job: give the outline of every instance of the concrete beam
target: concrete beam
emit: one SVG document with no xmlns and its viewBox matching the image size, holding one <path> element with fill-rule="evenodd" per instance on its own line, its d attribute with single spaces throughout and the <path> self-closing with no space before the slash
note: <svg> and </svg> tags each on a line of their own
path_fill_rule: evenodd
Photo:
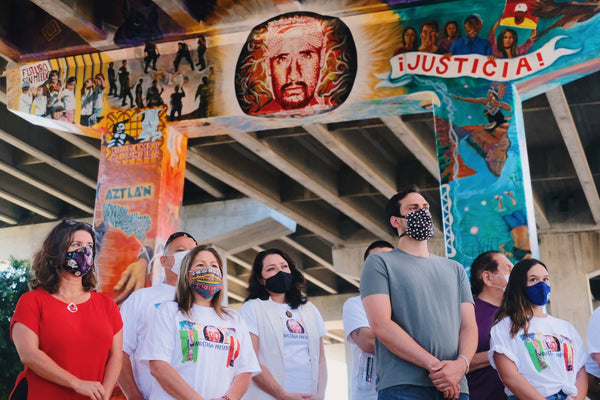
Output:
<svg viewBox="0 0 600 400">
<path fill-rule="evenodd" d="M 406 123 L 398 116 L 385 116 L 380 118 L 382 121 L 394 134 L 414 155 L 430 173 L 434 177 L 439 181 L 439 166 L 436 154 L 427 148 L 417 133 L 410 129 Z"/>
<path fill-rule="evenodd" d="M 87 177 L 78 171 L 70 167 L 29 144 L 15 137 L 2 129 L 0 129 L 0 139 L 38 159 L 67 175 L 68 175 L 91 188 L 96 189 L 96 181 Z"/>
<path fill-rule="evenodd" d="M 540 230 L 546 230 L 550 228 L 550 224 L 544 209 L 543 204 L 538 197 L 534 193 L 534 209 L 536 224 Z"/>
<path fill-rule="evenodd" d="M 20 207 L 24 208 L 45 218 L 50 219 L 57 219 L 58 216 L 27 201 L 11 194 L 0 189 L 0 198 L 10 202 Z"/>
<path fill-rule="evenodd" d="M 208 193 L 212 196 L 218 199 L 222 199 L 225 197 L 224 193 L 204 179 L 198 175 L 192 172 L 186 168 L 185 174 L 185 178 L 200 188 Z"/>
<path fill-rule="evenodd" d="M 565 95 L 562 86 L 546 91 L 546 95 L 560 131 L 563 138 L 579 179 L 595 224 L 600 224 L 600 198 L 582 143 Z"/>
<path fill-rule="evenodd" d="M 335 268 L 334 265 L 328 262 L 321 257 L 316 254 L 309 249 L 290 238 L 286 236 L 279 239 L 294 248 L 315 261 L 320 265 L 331 271 L 353 285 L 358 288 L 360 287 L 359 282 Z"/>
<path fill-rule="evenodd" d="M 75 8 L 71 7 L 61 0 L 31 0 L 31 2 L 35 4 L 49 14 L 72 30 L 88 42 L 102 41 L 107 37 L 106 33 L 83 15 L 78 12 Z"/>
<path fill-rule="evenodd" d="M 208 150 L 189 148 L 187 160 L 190 164 L 240 191 L 247 196 L 257 200 L 262 203 L 288 217 L 332 243 L 339 244 L 343 243 L 336 221 L 330 214 L 323 213 L 314 207 L 308 207 L 297 204 L 281 204 L 279 194 L 277 190 L 278 184 L 275 176 L 271 177 L 259 174 L 252 164 L 241 161 L 238 153 L 226 153 L 221 155 L 213 149 Z"/>
<path fill-rule="evenodd" d="M 337 187 L 336 174 L 320 169 L 313 164 L 314 159 L 298 153 L 299 149 L 283 148 L 277 144 L 258 139 L 254 134 L 242 132 L 229 133 L 234 139 L 273 166 L 310 190 L 334 207 L 351 218 L 366 229 L 383 238 L 388 238 L 389 234 L 378 222 L 377 211 L 370 208 L 361 207 L 348 199 L 340 199 Z"/>
<path fill-rule="evenodd" d="M 154 3 L 164 11 L 171 18 L 179 25 L 185 28 L 186 32 L 195 31 L 198 29 L 199 22 L 194 19 L 189 13 L 186 7 L 184 2 L 179 0 L 154 0 Z"/>
<path fill-rule="evenodd" d="M 365 250 L 373 240 L 370 239 L 365 241 L 351 242 L 352 243 L 346 242 L 345 246 L 334 247 L 332 250 L 333 262 L 337 270 L 346 275 L 358 280 L 360 280 L 364 263 L 363 262 L 363 257 Z"/>
<path fill-rule="evenodd" d="M 72 144 L 76 147 L 80 149 L 91 156 L 99 160 L 101 152 L 100 147 L 97 147 L 91 144 L 86 141 L 79 135 L 74 134 L 70 132 L 63 131 L 56 129 L 48 128 L 48 130 L 66 141 Z"/>
<path fill-rule="evenodd" d="M 248 282 L 231 275 L 232 274 L 228 274 L 227 279 L 245 288 L 248 288 L 249 286 Z"/>
<path fill-rule="evenodd" d="M 227 257 L 230 260 L 243 267 L 250 271 L 252 270 L 252 264 L 245 261 L 241 259 L 240 258 L 230 254 L 228 254 Z"/>
<path fill-rule="evenodd" d="M 19 222 L 17 220 L 11 217 L 4 214 L 0 214 L 0 221 L 4 222 L 11 225 L 15 225 Z"/>
<path fill-rule="evenodd" d="M 361 148 L 352 141 L 352 136 L 348 135 L 341 135 L 328 130 L 324 125 L 318 124 L 303 125 L 303 128 L 326 147 L 331 153 L 335 155 L 363 178 L 367 182 L 377 189 L 381 193 L 388 198 L 392 197 L 397 191 L 393 169 L 388 168 L 375 157 L 367 155 L 364 147 Z"/>
<path fill-rule="evenodd" d="M 231 292 L 231 290 L 227 290 L 227 296 L 235 300 L 240 302 L 244 302 L 245 299 L 246 298 L 242 296 L 235 293 Z"/>
<path fill-rule="evenodd" d="M 97 159 L 100 159 L 100 155 L 101 151 L 99 147 L 94 146 L 81 138 L 81 136 L 68 132 L 55 129 L 47 129 L 51 132 L 65 140 Z M 195 174 L 188 169 L 185 170 L 185 178 L 214 197 L 220 199 L 224 198 L 225 196 L 221 191 L 201 177 L 199 175 Z"/>
<path fill-rule="evenodd" d="M 20 58 L 22 51 L 12 43 L 4 38 L 0 38 L 0 54 L 6 58 L 16 62 Z"/>
<path fill-rule="evenodd" d="M 89 205 L 82 202 L 30 176 L 8 164 L 0 161 L 0 170 L 7 173 L 24 182 L 57 198 L 82 210 L 92 215 L 95 209 Z"/>
<path fill-rule="evenodd" d="M 229 254 L 234 254 L 252 247 L 293 233 L 296 229 L 296 223 L 291 219 L 253 199 L 246 198 L 187 206 L 182 212 L 183 229 L 191 233 L 199 243 L 211 244 L 220 247 Z"/>
</svg>

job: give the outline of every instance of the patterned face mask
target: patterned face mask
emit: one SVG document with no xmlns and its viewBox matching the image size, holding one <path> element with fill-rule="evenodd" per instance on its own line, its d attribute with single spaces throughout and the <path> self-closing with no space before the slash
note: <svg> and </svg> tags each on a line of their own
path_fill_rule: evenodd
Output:
<svg viewBox="0 0 600 400">
<path fill-rule="evenodd" d="M 67 253 L 66 258 L 65 267 L 64 265 L 65 270 L 72 274 L 76 276 L 82 276 L 86 274 L 90 271 L 93 266 L 93 253 L 91 247 L 83 247 Z"/>
<path fill-rule="evenodd" d="M 427 240 L 433 236 L 434 232 L 432 217 L 428 209 L 424 208 L 409 213 L 405 216 L 400 215 L 400 218 L 406 218 L 407 224 L 407 229 L 400 237 L 406 235 L 416 240 L 420 241 Z"/>
<path fill-rule="evenodd" d="M 197 293 L 206 299 L 210 299 L 222 289 L 222 275 L 220 271 L 216 272 L 212 269 L 204 269 L 200 270 L 194 271 L 191 274 L 191 288 Z"/>
</svg>

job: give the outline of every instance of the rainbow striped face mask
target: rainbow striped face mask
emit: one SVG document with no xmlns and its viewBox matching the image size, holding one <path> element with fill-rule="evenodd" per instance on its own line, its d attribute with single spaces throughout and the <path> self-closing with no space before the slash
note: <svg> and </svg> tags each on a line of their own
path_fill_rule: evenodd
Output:
<svg viewBox="0 0 600 400">
<path fill-rule="evenodd" d="M 191 272 L 191 288 L 197 293 L 206 299 L 210 299 L 222 289 L 222 275 L 220 271 L 212 269 L 202 269 Z"/>
</svg>

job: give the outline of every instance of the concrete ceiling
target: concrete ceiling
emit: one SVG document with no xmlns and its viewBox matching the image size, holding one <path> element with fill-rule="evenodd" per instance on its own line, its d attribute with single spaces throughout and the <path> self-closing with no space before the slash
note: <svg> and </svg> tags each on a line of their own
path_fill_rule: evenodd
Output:
<svg viewBox="0 0 600 400">
<path fill-rule="evenodd" d="M 253 198 L 297 222 L 299 228 L 292 234 L 229 254 L 231 301 L 241 301 L 245 296 L 245 285 L 248 269 L 257 251 L 273 246 L 283 248 L 296 257 L 308 276 L 308 296 L 337 296 L 358 292 L 358 282 L 336 271 L 332 259 L 332 247 L 377 237 L 395 242 L 387 229 L 383 218 L 386 199 L 406 185 L 417 184 L 429 197 L 438 229 L 442 225 L 433 117 L 430 113 L 256 132 L 189 139 L 183 206 L 247 197 Z M 595 73 L 525 101 L 523 111 L 538 233 L 587 231 L 600 229 L 600 199 L 598 191 L 600 172 L 600 73 Z M 100 140 L 34 126 L 6 109 L 6 78 L 0 78 L 0 228 L 92 216 L 100 150 Z M 109 48 L 111 28 L 100 29 L 88 18 L 74 10 L 65 9 L 61 0 L 31 2 L 50 12 L 89 46 Z M 0 35 L 0 73 L 9 61 L 29 58 L 5 35 Z M 162 0 L 155 2 L 182 26 L 193 23 L 180 10 L 180 0 Z M 343 337 L 340 327 L 332 328 L 331 339 Z"/>
</svg>

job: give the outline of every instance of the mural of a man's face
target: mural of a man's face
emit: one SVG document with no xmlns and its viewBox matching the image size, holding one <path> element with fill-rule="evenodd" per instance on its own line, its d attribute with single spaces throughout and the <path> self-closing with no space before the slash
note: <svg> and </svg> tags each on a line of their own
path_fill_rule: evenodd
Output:
<svg viewBox="0 0 600 400">
<path fill-rule="evenodd" d="M 274 94 L 277 101 L 286 109 L 301 108 L 305 106 L 313 99 L 320 75 L 320 66 L 321 62 L 320 55 L 321 49 L 313 46 L 307 38 L 301 37 L 294 37 L 286 40 L 282 43 L 279 51 L 270 60 L 270 70 Z"/>
<path fill-rule="evenodd" d="M 420 36 L 422 44 L 428 47 L 433 45 L 437 42 L 438 34 L 438 30 L 435 26 L 427 24 L 429 25 L 423 25 Z"/>
<path fill-rule="evenodd" d="M 474 18 L 467 20 L 464 25 L 467 38 L 472 39 L 478 36 L 478 34 L 482 27 L 482 23 L 478 20 Z"/>
<path fill-rule="evenodd" d="M 527 5 L 524 3 L 520 3 L 516 5 L 515 9 L 514 18 L 515 24 L 519 25 L 523 23 L 525 21 L 526 13 L 528 9 Z"/>
<path fill-rule="evenodd" d="M 309 12 L 289 12 L 270 19 L 258 25 L 251 30 L 238 58 L 235 77 L 236 96 L 240 107 L 245 114 L 273 118 L 284 118 L 301 117 L 328 112 L 337 107 L 347 99 L 356 76 L 357 64 L 356 48 L 349 28 L 340 19 Z M 211 81 L 212 68 L 204 79 Z"/>
</svg>

